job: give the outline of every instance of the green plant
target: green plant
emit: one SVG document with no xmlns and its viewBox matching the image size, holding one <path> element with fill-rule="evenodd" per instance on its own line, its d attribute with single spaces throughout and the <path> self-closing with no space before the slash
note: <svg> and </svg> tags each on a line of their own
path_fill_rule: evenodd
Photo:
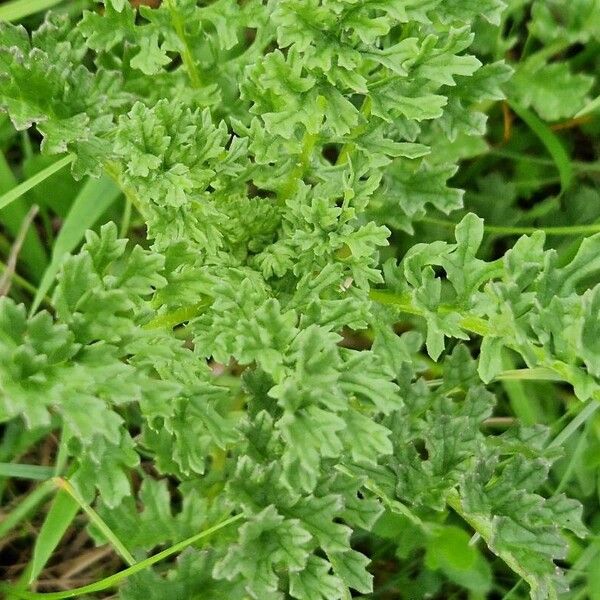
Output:
<svg viewBox="0 0 600 600">
<path fill-rule="evenodd" d="M 427 566 L 480 598 L 493 588 L 484 552 L 494 554 L 529 585 L 532 599 L 556 598 L 567 586 L 557 561 L 567 558 L 568 541 L 586 537 L 578 502 L 544 488 L 561 446 L 596 409 L 600 400 L 599 307 L 600 235 L 589 236 L 562 263 L 541 230 L 520 238 L 501 257 L 488 261 L 477 258 L 484 235 L 484 221 L 470 212 L 456 225 L 454 242 L 415 243 L 398 262 L 390 231 L 411 231 L 434 210 L 447 214 L 463 208 L 463 192 L 449 184 L 459 161 L 485 151 L 486 111 L 502 98 L 512 70 L 489 43 L 491 29 L 504 22 L 502 0 L 270 0 L 220 0 L 201 6 L 194 0 L 164 0 L 159 8 L 133 8 L 123 0 L 110 0 L 76 22 L 51 13 L 31 36 L 22 26 L 2 25 L 0 32 L 0 104 L 19 131 L 36 125 L 44 154 L 67 154 L 28 186 L 70 163 L 74 178 L 102 176 L 102 211 L 115 200 L 111 177 L 126 197 L 121 236 L 113 223 L 87 233 L 80 253 L 63 258 L 81 238 L 72 230 L 59 242 L 30 311 L 8 298 L 0 299 L 0 418 L 14 436 L 25 424 L 36 440 L 53 431 L 61 438 L 55 474 L 63 488 L 51 510 L 63 526 L 47 525 L 24 581 L 5 590 L 15 598 L 71 598 L 125 582 L 118 592 L 123 599 L 199 598 L 332 600 L 373 593 L 373 578 L 359 536 L 372 530 L 407 553 L 411 535 L 424 540 Z M 546 119 L 569 117 L 585 109 L 592 78 L 570 74 L 566 63 L 532 62 L 517 66 L 511 101 L 557 163 L 564 189 L 573 181 L 564 149 L 527 106 Z M 27 591 L 81 506 L 88 515 L 95 540 L 111 542 L 130 568 L 79 591 L 41 595 Z M 493 436 L 483 426 L 492 418 L 498 381 L 564 381 L 583 404 L 559 436 L 539 425 L 525 424 Z M 524 85 L 532 68 L 562 71 L 576 100 L 567 114 Z M 166 572 L 144 570 L 154 549 L 188 539 L 191 547 Z M 148 243 L 127 244 L 132 208 L 145 227 Z M 537 2 L 533 32 L 546 42 L 549 12 Z M 70 223 L 96 221 L 79 215 L 96 192 L 87 191 Z M 37 311 L 61 263 L 47 311 Z M 24 188 L 1 197 L 0 207 L 18 200 Z M 394 329 L 400 314 L 411 327 L 401 335 Z M 469 542 L 465 526 L 482 540 L 485 550 Z M 352 332 L 362 335 L 362 344 L 352 344 Z M 214 526 L 218 534 L 197 534 Z"/>
</svg>

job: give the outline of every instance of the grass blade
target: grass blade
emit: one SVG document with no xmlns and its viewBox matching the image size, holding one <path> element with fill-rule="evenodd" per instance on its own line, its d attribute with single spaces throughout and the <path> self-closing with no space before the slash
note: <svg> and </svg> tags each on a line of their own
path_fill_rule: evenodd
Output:
<svg viewBox="0 0 600 600">
<path fill-rule="evenodd" d="M 600 95 L 593 100 L 588 103 L 584 108 L 575 115 L 575 119 L 580 118 L 598 110 L 600 110 Z"/>
<path fill-rule="evenodd" d="M 553 440 L 549 443 L 548 448 L 554 448 L 563 446 L 564 444 L 579 428 L 583 424 L 600 408 L 600 400 L 593 396 L 584 407 Z"/>
<path fill-rule="evenodd" d="M 37 288 L 28 281 L 15 272 L 11 273 L 11 277 L 14 283 L 28 292 L 32 295 L 35 295 Z M 9 267 L 1 261 L 0 263 L 0 275 L 2 275 L 9 271 Z"/>
<path fill-rule="evenodd" d="M 72 251 L 83 238 L 86 230 L 90 228 L 102 215 L 121 193 L 114 182 L 104 175 L 100 179 L 91 179 L 86 182 L 75 199 L 55 241 L 50 263 L 43 276 L 32 304 L 30 314 L 35 312 L 50 288 L 65 256 Z"/>
<path fill-rule="evenodd" d="M 564 193 L 570 186 L 573 180 L 574 174 L 573 166 L 570 158 L 561 142 L 548 126 L 531 111 L 521 106 L 513 101 L 510 101 L 510 105 L 513 110 L 540 140 L 554 161 L 559 173 L 561 184 L 561 193 Z"/>
<path fill-rule="evenodd" d="M 562 381 L 562 379 L 556 372 L 544 367 L 536 367 L 532 368 L 523 368 L 517 369 L 511 368 L 503 371 L 496 376 L 493 380 L 500 381 L 520 380 L 523 381 Z"/>
<path fill-rule="evenodd" d="M 30 209 L 25 217 L 17 235 L 9 252 L 6 264 L 6 268 L 0 278 L 0 296 L 8 295 L 12 284 L 12 278 L 15 273 L 20 252 L 25 241 L 27 233 L 30 229 L 34 219 L 39 211 L 39 207 L 34 204 Z"/>
<path fill-rule="evenodd" d="M 61 600 L 69 598 L 80 598 L 85 595 L 105 590 L 116 586 L 129 577 L 173 555 L 178 554 L 188 547 L 224 528 L 238 521 L 244 517 L 243 512 L 232 517 L 228 518 L 205 530 L 119 572 L 89 585 L 63 592 L 40 593 L 30 592 L 13 588 L 5 584 L 0 584 L 0 590 L 4 590 L 15 598 L 19 598 L 23 600 Z"/>
<path fill-rule="evenodd" d="M 8 532 L 17 526 L 21 522 L 55 489 L 55 485 L 52 480 L 47 480 L 30 493 L 19 505 L 0 522 L 0 539 L 6 536 Z"/>
<path fill-rule="evenodd" d="M 69 494 L 72 498 L 86 514 L 90 520 L 101 532 L 125 561 L 129 566 L 134 565 L 136 561 L 123 544 L 115 534 L 94 510 L 91 506 L 88 505 L 68 480 L 57 477 L 52 480 L 63 491 Z"/>
<path fill-rule="evenodd" d="M 36 186 L 55 173 L 69 164 L 75 159 L 75 155 L 67 155 L 36 174 L 1 196 L 0 197 L 0 209 L 4 208 L 19 198 L 28 191 Z"/>
<path fill-rule="evenodd" d="M 501 382 L 507 396 L 513 412 L 519 421 L 525 425 L 533 425 L 537 423 L 543 423 L 545 419 L 545 414 L 541 407 L 535 392 L 535 387 L 530 385 L 528 387 L 525 382 L 528 376 L 537 376 L 538 371 L 540 376 L 553 381 L 559 380 L 557 374 L 547 369 L 526 369 L 516 370 L 512 357 L 505 353 L 503 357 L 503 366 L 506 370 L 497 377 Z"/>
<path fill-rule="evenodd" d="M 63 489 L 58 492 L 40 530 L 35 543 L 32 560 L 28 568 L 28 585 L 35 581 L 52 555 L 57 546 L 75 517 L 79 510 L 79 505 L 72 496 Z"/>
<path fill-rule="evenodd" d="M 32 227 L 26 235 L 20 256 L 21 261 L 36 281 L 40 279 L 48 261 L 47 256 L 36 229 Z M 19 198 L 0 212 L 0 220 L 13 237 L 16 236 L 29 209 L 29 206 L 25 198 Z M 16 187 L 18 183 L 2 152 L 0 152 L 0 195 L 5 193 Z"/>
<path fill-rule="evenodd" d="M 569 236 L 585 236 L 600 233 L 600 223 L 592 223 L 590 224 L 540 227 L 528 226 L 501 226 L 484 224 L 484 230 L 486 233 L 509 236 L 516 235 L 529 235 L 541 230 L 548 236 L 566 237 Z M 419 221 L 451 229 L 455 228 L 457 223 L 450 220 L 426 217 Z"/>
<path fill-rule="evenodd" d="M 53 476 L 54 472 L 54 468 L 35 465 L 1 462 L 0 465 L 0 477 L 10 477 L 26 479 L 41 480 L 46 480 Z"/>
<path fill-rule="evenodd" d="M 17 21 L 31 15 L 48 9 L 60 4 L 63 0 L 13 0 L 0 7 L 0 21 Z"/>
</svg>

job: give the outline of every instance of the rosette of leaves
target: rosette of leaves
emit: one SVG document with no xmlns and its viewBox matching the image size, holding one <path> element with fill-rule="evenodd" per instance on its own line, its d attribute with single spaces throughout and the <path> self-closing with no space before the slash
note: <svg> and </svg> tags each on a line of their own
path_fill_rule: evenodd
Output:
<svg viewBox="0 0 600 600">
<path fill-rule="evenodd" d="M 447 213 L 462 206 L 462 193 L 446 184 L 469 148 L 481 146 L 486 120 L 480 103 L 498 99 L 511 70 L 501 62 L 483 63 L 471 50 L 479 20 L 498 25 L 504 2 L 304 0 L 198 3 L 190 0 L 165 0 L 159 8 L 134 10 L 124 1 L 111 0 L 75 25 L 52 16 L 30 37 L 23 28 L 3 25 L 0 31 L 0 103 L 18 129 L 36 125 L 47 153 L 72 152 L 75 177 L 107 171 L 118 183 L 147 224 L 149 249 L 127 247 L 110 224 L 88 238 L 81 252 L 65 261 L 53 297 L 54 315 L 40 313 L 29 318 L 8 299 L 0 304 L 0 411 L 3 421 L 23 420 L 28 426 L 63 430 L 73 483 L 137 557 L 191 534 L 225 513 L 242 512 L 245 521 L 181 557 L 166 576 L 134 577 L 121 591 L 123 599 L 181 597 L 334 600 L 373 590 L 368 558 L 353 543 L 353 533 L 370 530 L 384 510 L 408 515 L 428 540 L 439 534 L 432 523 L 451 508 L 481 535 L 488 548 L 529 584 L 533 598 L 554 597 L 564 587 L 555 560 L 565 558 L 565 530 L 583 535 L 578 505 L 561 496 L 546 499 L 538 494 L 554 455 L 546 451 L 543 433 L 526 431 L 489 439 L 479 429 L 495 403 L 485 386 L 498 372 L 503 347 L 519 352 L 528 365 L 551 369 L 574 386 L 582 400 L 597 394 L 597 292 L 578 290 L 582 273 L 594 274 L 597 239 L 586 240 L 571 264 L 559 267 L 540 235 L 521 239 L 505 258 L 490 264 L 476 258 L 482 223 L 470 215 L 456 229 L 457 244 L 416 245 L 399 267 L 389 263 L 384 276 L 379 253 L 388 243 L 389 225 L 407 230 L 432 207 Z M 426 320 L 426 350 L 437 361 L 448 337 L 484 336 L 478 369 L 462 344 L 444 364 L 444 381 L 432 391 L 419 368 L 420 336 L 396 336 L 394 306 Z M 346 347 L 344 331 L 371 330 L 374 340 L 369 349 Z M 235 365 L 234 382 L 215 376 L 213 364 Z M 132 497 L 131 474 L 144 480 L 137 492 L 142 511 Z M 387 293 L 373 292 L 385 281 Z"/>
</svg>

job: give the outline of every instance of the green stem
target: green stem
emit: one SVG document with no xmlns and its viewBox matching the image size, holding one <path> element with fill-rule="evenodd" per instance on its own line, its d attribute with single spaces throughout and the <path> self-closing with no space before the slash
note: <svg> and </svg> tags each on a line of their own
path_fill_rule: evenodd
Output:
<svg viewBox="0 0 600 600">
<path fill-rule="evenodd" d="M 418 316 L 425 316 L 425 311 L 414 305 L 411 300 L 409 294 L 398 294 L 384 290 L 371 290 L 369 294 L 371 299 L 381 304 L 393 306 L 402 312 Z M 478 335 L 484 336 L 492 333 L 488 322 L 484 319 L 472 315 L 462 314 L 454 307 L 441 305 L 438 310 L 441 314 L 459 313 L 460 317 L 459 323 L 462 328 Z"/>
<path fill-rule="evenodd" d="M 555 166 L 555 163 L 553 159 L 529 155 L 498 148 L 490 148 L 487 153 L 488 154 L 492 155 L 517 161 L 521 161 L 548 166 Z M 600 172 L 600 162 L 571 161 L 575 170 L 579 172 Z"/>
<path fill-rule="evenodd" d="M 68 598 L 77 598 L 89 594 L 113 588 L 129 577 L 173 555 L 178 554 L 188 547 L 224 528 L 238 521 L 244 517 L 242 512 L 221 522 L 154 555 L 119 572 L 94 583 L 68 591 L 48 593 L 38 593 L 15 589 L 5 584 L 0 584 L 0 588 L 11 594 L 16 598 L 24 600 L 62 600 Z"/>
<path fill-rule="evenodd" d="M 130 202 L 140 215 L 148 222 L 148 219 L 145 211 L 144 211 L 142 203 L 136 192 L 132 187 L 125 185 L 122 176 L 122 172 L 118 164 L 113 162 L 108 162 L 103 165 L 105 172 L 116 184 L 121 190 L 125 196 L 126 202 Z"/>
<path fill-rule="evenodd" d="M 351 131 L 350 136 L 353 140 L 355 138 L 365 131 L 372 108 L 372 102 L 370 96 L 365 96 L 360 109 L 361 116 L 365 118 L 365 121 L 361 123 Z M 355 144 L 351 141 L 347 141 L 342 147 L 336 161 L 336 165 L 342 165 L 348 162 L 351 154 L 355 148 Z"/>
<path fill-rule="evenodd" d="M 484 230 L 489 233 L 504 235 L 529 235 L 541 230 L 548 236 L 566 236 L 577 235 L 577 236 L 594 234 L 600 232 L 600 223 L 593 224 L 564 226 L 546 227 L 512 226 L 504 226 L 484 225 Z M 449 220 L 433 218 L 425 218 L 420 221 L 423 222 L 433 224 L 448 228 L 454 229 L 458 224 Z"/>
<path fill-rule="evenodd" d="M 188 74 L 192 87 L 196 89 L 200 88 L 202 85 L 200 74 L 190 49 L 189 42 L 185 29 L 185 24 L 181 15 L 175 5 L 173 0 L 167 0 L 168 7 L 171 14 L 171 20 L 177 35 L 182 45 L 182 49 L 180 53 L 182 60 Z"/>
<path fill-rule="evenodd" d="M 540 365 L 538 373 L 544 379 L 571 382 L 569 366 L 555 359 L 542 348 L 529 343 L 520 344 L 512 337 L 504 335 L 505 345 L 523 356 L 530 356 Z M 448 305 L 440 305 L 437 310 L 439 315 L 452 314 L 458 315 L 458 323 L 462 329 L 480 336 L 499 336 L 503 333 L 496 330 L 486 319 L 463 312 L 459 307 Z M 369 295 L 372 300 L 381 304 L 391 306 L 401 312 L 422 317 L 427 317 L 426 311 L 415 305 L 409 294 L 399 294 L 385 290 L 370 290 Z M 588 404 L 565 429 L 551 445 L 558 445 L 568 438 L 600 405 L 600 392 L 596 392 Z M 548 371 L 553 371 L 557 377 L 552 377 Z"/>
<path fill-rule="evenodd" d="M 301 151 L 299 155 L 298 160 L 283 185 L 278 196 L 278 202 L 282 205 L 290 198 L 294 196 L 298 188 L 299 183 L 304 176 L 310 164 L 312 153 L 319 135 L 307 132 L 306 130 L 301 143 Z"/>
</svg>

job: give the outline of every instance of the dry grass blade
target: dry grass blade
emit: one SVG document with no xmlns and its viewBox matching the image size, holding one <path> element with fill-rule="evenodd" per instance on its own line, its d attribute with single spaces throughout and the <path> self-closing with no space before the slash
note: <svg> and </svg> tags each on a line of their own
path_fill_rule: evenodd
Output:
<svg viewBox="0 0 600 600">
<path fill-rule="evenodd" d="M 7 262 L 7 267 L 0 279 L 0 296 L 6 296 L 10 290 L 13 275 L 14 275 L 16 268 L 18 256 L 26 236 L 27 232 L 39 210 L 38 206 L 34 204 L 28 212 L 22 223 L 16 238 L 12 246 Z"/>
<path fill-rule="evenodd" d="M 110 545 L 107 545 L 96 548 L 94 548 L 73 559 L 67 561 L 59 567 L 60 577 L 61 580 L 71 580 L 77 575 L 86 570 L 93 565 L 114 553 L 113 549 Z"/>
</svg>

